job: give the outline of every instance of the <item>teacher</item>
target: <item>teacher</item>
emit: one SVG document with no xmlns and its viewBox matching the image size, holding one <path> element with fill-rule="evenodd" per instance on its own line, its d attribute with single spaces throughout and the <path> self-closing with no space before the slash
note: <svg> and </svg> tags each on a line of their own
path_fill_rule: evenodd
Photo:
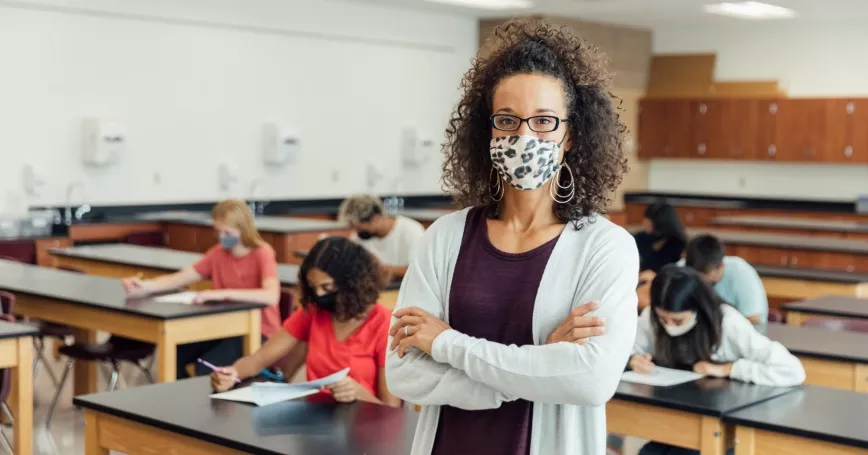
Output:
<svg viewBox="0 0 868 455">
<path fill-rule="evenodd" d="M 638 255 L 632 235 L 598 214 L 604 211 L 627 168 L 622 146 L 624 128 L 613 105 L 604 55 L 579 38 L 539 20 L 520 20 L 502 25 L 462 81 L 463 95 L 446 131 L 444 183 L 459 205 L 469 208 L 441 218 L 428 229 L 405 275 L 391 329 L 385 370 L 389 388 L 396 396 L 423 406 L 411 454 L 604 455 L 606 432 L 605 404 L 613 395 L 630 354 L 636 331 Z"/>
</svg>

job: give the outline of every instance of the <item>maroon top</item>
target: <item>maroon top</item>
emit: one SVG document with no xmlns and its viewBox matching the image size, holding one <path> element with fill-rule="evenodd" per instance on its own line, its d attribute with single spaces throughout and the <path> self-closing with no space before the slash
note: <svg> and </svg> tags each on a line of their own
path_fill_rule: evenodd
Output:
<svg viewBox="0 0 868 455">
<path fill-rule="evenodd" d="M 543 245 L 528 252 L 513 254 L 500 251 L 491 244 L 483 211 L 477 208 L 469 212 L 455 269 L 449 299 L 449 323 L 452 328 L 464 334 L 502 344 L 523 346 L 533 344 L 533 311 L 539 284 L 549 258 L 557 241 L 557 237 Z M 530 447 L 532 403 L 524 399 L 503 404 L 499 409 L 469 411 L 447 406 L 442 406 L 432 455 L 528 455 Z"/>
</svg>

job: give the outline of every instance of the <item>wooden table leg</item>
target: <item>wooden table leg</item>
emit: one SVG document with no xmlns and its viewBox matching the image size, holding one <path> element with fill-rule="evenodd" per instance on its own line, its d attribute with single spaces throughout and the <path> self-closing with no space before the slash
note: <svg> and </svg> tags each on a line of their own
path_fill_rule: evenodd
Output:
<svg viewBox="0 0 868 455">
<path fill-rule="evenodd" d="M 260 348 L 262 339 L 261 330 L 261 310 L 254 310 L 248 311 L 249 325 L 248 330 L 248 334 L 243 337 L 244 351 L 244 355 L 251 355 L 257 351 Z"/>
<path fill-rule="evenodd" d="M 786 313 L 786 319 L 787 325 L 801 326 L 804 321 L 801 313 L 791 311 Z"/>
<path fill-rule="evenodd" d="M 755 451 L 755 432 L 753 428 L 740 427 L 736 427 L 735 432 L 735 455 L 754 455 Z"/>
<path fill-rule="evenodd" d="M 87 410 L 85 412 L 85 455 L 109 455 L 110 451 L 99 446 L 99 416 L 95 411 Z"/>
<path fill-rule="evenodd" d="M 32 454 L 33 436 L 33 409 L 32 338 L 27 337 L 17 339 L 17 365 L 12 368 L 12 379 L 11 390 L 8 402 L 15 418 L 14 429 L 14 455 L 28 455 Z"/>
<path fill-rule="evenodd" d="M 724 455 L 726 451 L 726 438 L 725 425 L 718 418 L 707 416 L 703 416 L 701 420 L 701 426 L 700 455 Z"/>
<path fill-rule="evenodd" d="M 98 367 L 97 362 L 76 362 L 74 369 L 74 395 L 80 395 L 96 393 L 98 390 Z M 76 343 L 97 343 L 97 332 L 79 328 L 75 328 L 74 337 Z"/>
<path fill-rule="evenodd" d="M 156 363 L 158 371 L 157 381 L 161 383 L 168 382 L 174 382 L 177 378 L 177 344 L 163 335 L 161 340 L 157 342 L 156 359 Z"/>
</svg>

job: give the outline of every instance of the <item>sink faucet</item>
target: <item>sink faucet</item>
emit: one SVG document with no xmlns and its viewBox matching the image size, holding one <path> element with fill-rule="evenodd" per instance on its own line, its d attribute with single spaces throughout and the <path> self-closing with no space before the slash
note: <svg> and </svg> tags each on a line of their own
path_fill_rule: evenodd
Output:
<svg viewBox="0 0 868 455">
<path fill-rule="evenodd" d="M 68 226 L 72 224 L 73 219 L 72 204 L 71 205 L 72 196 L 76 188 L 80 188 L 83 189 L 83 183 L 79 181 L 75 181 L 70 183 L 67 187 L 66 192 L 66 207 L 64 213 L 64 223 Z M 88 205 L 88 211 L 91 209 Z"/>
<path fill-rule="evenodd" d="M 262 215 L 264 211 L 264 208 L 267 204 L 267 202 L 256 202 L 255 198 L 257 191 L 264 186 L 265 180 L 261 178 L 253 181 L 251 185 L 250 194 L 250 200 L 249 205 L 251 212 L 255 215 Z"/>
</svg>

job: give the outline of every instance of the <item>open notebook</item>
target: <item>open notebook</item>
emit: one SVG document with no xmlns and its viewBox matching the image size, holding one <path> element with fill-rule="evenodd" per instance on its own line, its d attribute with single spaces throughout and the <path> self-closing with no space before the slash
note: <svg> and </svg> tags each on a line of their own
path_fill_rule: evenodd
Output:
<svg viewBox="0 0 868 455">
<path fill-rule="evenodd" d="M 164 295 L 153 298 L 157 302 L 170 303 L 193 304 L 197 294 L 196 292 L 188 291 Z"/>
<path fill-rule="evenodd" d="M 623 381 L 644 384 L 655 386 L 666 387 L 696 380 L 703 377 L 703 375 L 689 371 L 679 370 L 656 366 L 652 372 L 648 374 L 644 374 L 631 371 L 623 372 L 621 379 Z"/>
<path fill-rule="evenodd" d="M 345 378 L 351 369 L 347 368 L 319 380 L 291 384 L 267 382 L 254 383 L 249 386 L 235 389 L 225 392 L 213 394 L 209 397 L 216 399 L 253 403 L 259 406 L 265 406 L 276 403 L 303 397 L 314 394 L 324 387 L 337 382 Z"/>
</svg>

